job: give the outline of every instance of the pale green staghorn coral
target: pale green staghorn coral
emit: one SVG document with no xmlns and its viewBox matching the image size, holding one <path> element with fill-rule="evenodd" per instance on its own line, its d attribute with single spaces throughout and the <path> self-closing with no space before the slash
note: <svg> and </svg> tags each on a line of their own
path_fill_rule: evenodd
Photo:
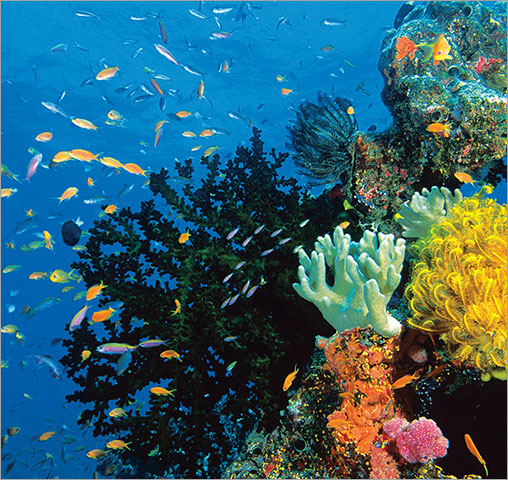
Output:
<svg viewBox="0 0 508 480">
<path fill-rule="evenodd" d="M 392 336 L 399 333 L 401 326 L 397 320 L 386 312 L 386 306 L 401 279 L 400 273 L 402 269 L 405 252 L 405 239 L 398 239 L 394 244 L 394 235 L 365 231 L 360 243 L 352 241 L 349 234 L 345 235 L 341 227 L 337 225 L 333 234 L 334 243 L 328 234 L 318 238 L 310 258 L 302 248 L 298 252 L 300 263 L 298 274 L 300 282 L 292 284 L 298 294 L 316 305 L 328 322 L 338 331 L 371 325 L 374 330 L 383 336 Z M 333 287 L 326 283 L 326 265 L 333 270 L 334 278 Z"/>
<path fill-rule="evenodd" d="M 437 186 L 433 186 L 430 192 L 425 188 L 423 188 L 421 194 L 417 192 L 413 194 L 410 203 L 406 202 L 402 207 L 399 213 L 395 215 L 395 220 L 403 227 L 403 231 L 402 235 L 406 238 L 422 238 L 427 236 L 432 225 L 441 223 L 454 205 L 463 199 L 461 192 L 457 188 L 452 195 L 450 190 L 445 187 L 438 188 Z"/>
</svg>

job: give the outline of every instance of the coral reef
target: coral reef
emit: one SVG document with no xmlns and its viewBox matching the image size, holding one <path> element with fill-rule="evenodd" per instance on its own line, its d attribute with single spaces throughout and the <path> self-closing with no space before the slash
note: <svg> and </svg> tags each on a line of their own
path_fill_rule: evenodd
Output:
<svg viewBox="0 0 508 480">
<path fill-rule="evenodd" d="M 452 190 L 459 185 L 453 174 L 464 171 L 495 186 L 506 173 L 502 160 L 506 152 L 507 123 L 506 74 L 506 9 L 504 3 L 487 4 L 476 2 L 426 2 L 415 6 L 401 21 L 398 27 L 387 32 L 382 44 L 378 65 L 384 81 L 381 97 L 393 116 L 393 126 L 382 132 L 359 132 L 338 141 L 334 149 L 344 151 L 352 160 L 351 175 L 346 179 L 340 178 L 347 200 L 355 209 L 363 224 L 373 224 L 385 232 L 400 232 L 400 227 L 391 218 L 415 192 L 436 185 L 442 185 Z M 321 164 L 320 156 L 309 150 L 307 160 L 298 164 L 305 174 L 316 179 L 315 172 L 333 171 L 328 161 Z M 318 124 L 319 113 L 316 107 L 310 120 Z M 304 104 L 296 115 L 303 115 Z M 440 47 L 446 52 L 439 56 Z"/>
<path fill-rule="evenodd" d="M 433 186 L 430 192 L 424 187 L 421 193 L 415 192 L 412 197 L 410 202 L 405 202 L 396 216 L 395 220 L 402 226 L 403 230 L 402 235 L 407 238 L 421 238 L 427 236 L 432 226 L 442 222 L 452 207 L 463 199 L 460 190 L 456 189 L 453 194 L 445 187 L 438 188 L 437 186 Z"/>
<path fill-rule="evenodd" d="M 317 104 L 307 101 L 301 104 L 299 109 L 296 113 L 297 119 L 289 129 L 291 143 L 287 145 L 296 152 L 294 159 L 297 166 L 306 174 L 318 180 L 317 184 L 334 183 L 340 180 L 347 184 L 350 180 L 353 161 L 350 149 L 352 136 L 359 129 L 354 113 L 350 113 L 352 106 L 348 100 L 341 98 L 332 99 L 325 94 L 320 92 L 318 96 Z"/>
<path fill-rule="evenodd" d="M 410 248 L 418 260 L 412 271 L 412 280 L 405 290 L 413 316 L 409 321 L 410 325 L 425 332 L 438 333 L 446 345 L 452 359 L 460 364 L 482 370 L 482 379 L 488 381 L 492 376 L 506 380 L 507 302 L 506 268 L 507 260 L 507 228 L 506 205 L 500 206 L 496 201 L 485 196 L 487 187 L 483 187 L 477 194 L 454 205 L 444 220 L 431 228 L 430 235 L 422 239 Z"/>
<path fill-rule="evenodd" d="M 183 195 L 171 187 L 165 170 L 150 175 L 150 188 L 160 205 L 157 209 L 155 200 L 143 201 L 139 212 L 125 208 L 97 221 L 90 232 L 86 250 L 79 253 L 80 261 L 73 264 L 88 286 L 102 282 L 107 286 L 99 299 L 100 306 L 112 301 L 124 303 L 115 315 L 116 323 L 104 322 L 101 337 L 95 332 L 99 327 L 83 322 L 63 344 L 69 351 L 61 361 L 80 388 L 67 399 L 86 404 L 78 423 L 93 425 L 94 434 L 121 438 L 137 446 L 133 452 L 121 452 L 125 463 L 131 454 L 147 463 L 146 469 L 154 475 L 185 478 L 218 477 L 240 448 L 255 422 L 262 412 L 261 427 L 271 429 L 279 422 L 279 408 L 286 398 L 281 386 L 285 376 L 295 363 L 304 363 L 314 348 L 307 338 L 323 329 L 322 317 L 309 302 L 296 302 L 291 282 L 297 262 L 292 250 L 298 243 L 310 244 L 320 232 L 331 228 L 336 221 L 323 196 L 314 198 L 297 185 L 296 180 L 279 177 L 277 172 L 288 154 L 264 153 L 259 130 L 254 129 L 251 148 L 239 147 L 235 156 L 221 165 L 219 155 L 201 158 L 207 171 L 199 186 L 188 183 L 182 187 Z M 115 373 L 117 357 L 96 353 L 97 346 L 106 342 L 125 342 L 136 346 L 145 339 L 165 339 L 165 346 L 136 349 L 126 371 L 121 376 Z M 192 179 L 194 175 L 193 160 L 177 164 L 178 175 Z M 149 389 L 155 385 L 175 390 L 172 397 L 150 395 Z M 177 351 L 182 361 L 169 361 L 160 357 L 161 348 Z M 111 419 L 107 413 L 115 407 L 123 407 L 128 415 Z M 240 293 L 249 280 L 251 287 L 262 284 L 252 295 Z M 180 234 L 188 229 L 192 235 L 186 243 L 179 243 Z M 85 348 L 95 353 L 81 363 L 81 353 Z M 237 295 L 237 301 L 222 309 L 225 299 Z M 181 311 L 174 315 L 175 298 L 180 301 Z M 229 240 L 226 234 L 239 226 L 240 230 Z M 263 225 L 263 229 L 248 242 L 244 241 Z M 298 225 L 310 216 L 312 220 L 302 229 Z M 280 238 L 271 234 L 281 228 Z M 270 255 L 261 254 L 272 248 Z"/>
<path fill-rule="evenodd" d="M 294 283 L 293 287 L 300 296 L 316 305 L 327 321 L 338 331 L 370 325 L 376 332 L 386 336 L 393 336 L 400 332 L 400 323 L 386 312 L 386 307 L 401 278 L 400 273 L 402 269 L 405 251 L 405 240 L 399 238 L 395 243 L 393 235 L 377 234 L 366 230 L 360 242 L 352 242 L 349 234 L 344 234 L 342 227 L 336 226 L 333 235 L 333 242 L 328 234 L 318 238 L 310 259 L 303 248 L 298 251 L 300 265 L 298 269 L 299 283 Z M 333 286 L 328 285 L 325 263 L 333 272 Z"/>
</svg>

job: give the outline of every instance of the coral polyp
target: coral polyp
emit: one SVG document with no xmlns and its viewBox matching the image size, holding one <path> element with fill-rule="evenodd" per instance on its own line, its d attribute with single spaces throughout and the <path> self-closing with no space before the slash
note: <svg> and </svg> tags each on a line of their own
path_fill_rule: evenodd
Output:
<svg viewBox="0 0 508 480">
<path fill-rule="evenodd" d="M 483 380 L 488 381 L 492 376 L 506 380 L 507 302 L 506 268 L 507 256 L 507 230 L 506 205 L 499 205 L 492 199 L 485 197 L 486 186 L 479 193 L 455 205 L 445 220 L 431 229 L 431 234 L 414 245 L 412 250 L 420 259 L 414 267 L 411 282 L 406 290 L 413 316 L 409 321 L 410 325 L 426 332 L 438 333 L 447 346 L 452 359 L 460 363 L 481 370 Z"/>
</svg>

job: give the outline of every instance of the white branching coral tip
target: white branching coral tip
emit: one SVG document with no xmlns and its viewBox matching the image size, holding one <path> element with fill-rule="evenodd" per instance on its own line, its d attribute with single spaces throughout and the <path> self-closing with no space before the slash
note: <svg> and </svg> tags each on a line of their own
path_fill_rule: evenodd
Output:
<svg viewBox="0 0 508 480">
<path fill-rule="evenodd" d="M 300 264 L 298 271 L 299 283 L 294 283 L 293 287 L 301 297 L 313 303 L 321 312 L 326 320 L 339 332 L 357 327 L 365 327 L 369 325 L 378 333 L 385 336 L 392 336 L 399 333 L 401 326 L 397 320 L 386 312 L 386 306 L 401 279 L 400 273 L 402 269 L 405 252 L 405 239 L 394 240 L 394 235 L 366 231 L 359 242 L 352 242 L 349 234 L 345 234 L 340 226 L 336 226 L 333 235 L 333 242 L 328 234 L 318 238 L 310 258 L 302 248 L 298 252 Z M 333 272 L 334 282 L 332 286 L 327 283 L 327 266 Z"/>
</svg>

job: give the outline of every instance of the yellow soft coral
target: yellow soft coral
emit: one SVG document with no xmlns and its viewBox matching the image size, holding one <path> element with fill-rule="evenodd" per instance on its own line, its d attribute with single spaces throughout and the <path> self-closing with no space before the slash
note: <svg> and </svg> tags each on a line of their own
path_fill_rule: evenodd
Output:
<svg viewBox="0 0 508 480">
<path fill-rule="evenodd" d="M 405 291 L 414 317 L 408 321 L 411 326 L 428 332 L 441 334 L 453 360 L 482 370 L 482 380 L 488 381 L 492 376 L 506 380 L 507 326 L 507 284 L 506 280 L 507 254 L 507 214 L 506 205 L 500 205 L 485 196 L 487 190 L 485 186 L 479 193 L 455 205 L 445 220 L 431 229 L 431 233 L 413 246 L 413 251 L 419 259 L 412 272 L 412 280 Z"/>
</svg>

